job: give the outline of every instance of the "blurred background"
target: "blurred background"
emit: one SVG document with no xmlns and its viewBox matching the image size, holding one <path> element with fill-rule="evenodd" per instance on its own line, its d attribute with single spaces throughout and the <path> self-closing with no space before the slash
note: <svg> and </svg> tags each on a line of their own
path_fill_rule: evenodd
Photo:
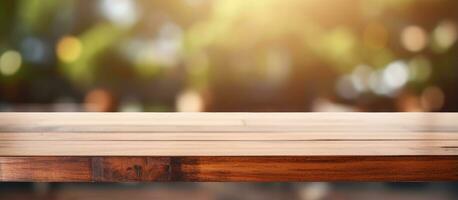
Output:
<svg viewBox="0 0 458 200">
<path fill-rule="evenodd" d="M 150 0 L 0 0 L 0 111 L 33 111 L 168 112 L 269 111 L 273 112 L 378 111 L 458 111 L 458 1 L 452 0 L 192 0 L 154 1 Z M 457 199 L 458 186 L 452 183 L 395 184 L 391 183 L 354 184 L 334 183 L 276 183 L 254 184 L 215 183 L 159 184 L 40 184 L 34 183 L 10 184 L 1 183 L 0 188 L 0 199 L 123 199 L 127 196 L 137 199 L 161 198 L 166 199 L 269 199 L 304 199 L 308 200 L 331 199 Z"/>
<path fill-rule="evenodd" d="M 0 111 L 263 111 L 458 111 L 458 51 L 457 38 L 458 2 L 453 0 L 268 0 L 183 0 L 161 1 L 138 0 L 1 0 L 0 8 Z"/>
<path fill-rule="evenodd" d="M 11 184 L 0 187 L 0 198 L 10 200 L 22 200 L 24 199 L 45 200 L 123 200 L 128 199 L 139 200 L 162 199 L 169 200 L 232 200 L 236 199 L 259 200 L 351 200 L 454 200 L 458 199 L 458 186 L 448 183 L 332 183 L 334 184 L 326 183 L 163 183 L 141 184 L 54 184 L 35 183 L 33 184 L 22 183 L 20 184 Z"/>
</svg>

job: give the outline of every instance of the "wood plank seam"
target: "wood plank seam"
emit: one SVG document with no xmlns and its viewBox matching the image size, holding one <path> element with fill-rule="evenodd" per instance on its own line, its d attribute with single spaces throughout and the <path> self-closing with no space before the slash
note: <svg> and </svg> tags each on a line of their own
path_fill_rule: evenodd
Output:
<svg viewBox="0 0 458 200">
<path fill-rule="evenodd" d="M 103 173 L 104 168 L 103 163 L 103 157 L 92 157 L 91 160 L 91 176 L 92 174 L 91 181 L 94 182 L 99 182 L 103 181 L 103 177 L 104 171 Z"/>
</svg>

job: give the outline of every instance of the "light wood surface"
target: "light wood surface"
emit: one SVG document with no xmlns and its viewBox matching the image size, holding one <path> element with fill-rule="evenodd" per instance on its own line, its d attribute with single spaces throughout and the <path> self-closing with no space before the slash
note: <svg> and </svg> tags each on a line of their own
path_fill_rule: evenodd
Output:
<svg viewBox="0 0 458 200">
<path fill-rule="evenodd" d="M 415 156 L 419 155 L 430 156 L 458 155 L 458 114 L 450 113 L 0 113 L 0 156 Z"/>
</svg>

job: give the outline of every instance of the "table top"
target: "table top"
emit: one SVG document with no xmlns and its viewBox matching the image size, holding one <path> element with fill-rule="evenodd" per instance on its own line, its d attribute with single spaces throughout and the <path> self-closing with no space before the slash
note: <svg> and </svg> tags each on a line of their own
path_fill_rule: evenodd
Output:
<svg viewBox="0 0 458 200">
<path fill-rule="evenodd" d="M 458 156 L 458 114 L 450 113 L 0 113 L 0 156 L 422 156 Z"/>
</svg>

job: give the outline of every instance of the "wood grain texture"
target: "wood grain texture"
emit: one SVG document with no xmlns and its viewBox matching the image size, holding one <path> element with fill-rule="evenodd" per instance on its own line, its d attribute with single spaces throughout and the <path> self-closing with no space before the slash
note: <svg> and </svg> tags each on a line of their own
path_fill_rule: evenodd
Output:
<svg viewBox="0 0 458 200">
<path fill-rule="evenodd" d="M 53 157 L 0 157 L 0 181 L 30 181 L 53 182 L 57 181 L 62 182 L 79 182 L 90 181 L 92 177 L 91 173 L 92 167 L 90 162 L 92 158 L 84 157 L 61 157 L 57 158 Z"/>
<path fill-rule="evenodd" d="M 159 181 L 168 181 L 170 178 L 170 158 L 162 157 L 92 157 L 92 181 L 101 182 L 136 182 Z"/>
<path fill-rule="evenodd" d="M 458 114 L 450 113 L 0 113 L 0 181 L 91 182 L 139 182 L 162 181 L 435 181 L 458 180 Z"/>
<path fill-rule="evenodd" d="M 391 156 L 436 155 L 458 155 L 458 114 L 450 113 L 0 113 L 0 156 L 336 156 Z"/>
<path fill-rule="evenodd" d="M 179 159 L 179 176 L 175 179 L 190 181 L 411 181 L 458 180 L 458 162 L 457 157 L 411 157 L 407 156 L 403 157 L 381 157 L 365 156 L 361 157 L 347 156 L 320 156 L 316 157 L 190 157 Z"/>
<path fill-rule="evenodd" d="M 0 142 L 0 156 L 333 156 L 337 155 L 368 156 L 424 155 L 458 155 L 458 141 L 374 141 L 328 141 L 323 141 L 18 141 L 10 141 Z"/>
<path fill-rule="evenodd" d="M 359 157 L 349 156 L 327 156 L 297 157 L 293 156 L 279 157 L 196 157 L 191 157 L 0 157 L 0 181 L 67 182 L 141 182 L 164 181 L 210 181 L 214 182 L 233 181 L 255 181 L 260 182 L 283 181 L 454 181 L 458 180 L 458 156 L 386 156 L 382 157 L 366 156 Z"/>
</svg>

